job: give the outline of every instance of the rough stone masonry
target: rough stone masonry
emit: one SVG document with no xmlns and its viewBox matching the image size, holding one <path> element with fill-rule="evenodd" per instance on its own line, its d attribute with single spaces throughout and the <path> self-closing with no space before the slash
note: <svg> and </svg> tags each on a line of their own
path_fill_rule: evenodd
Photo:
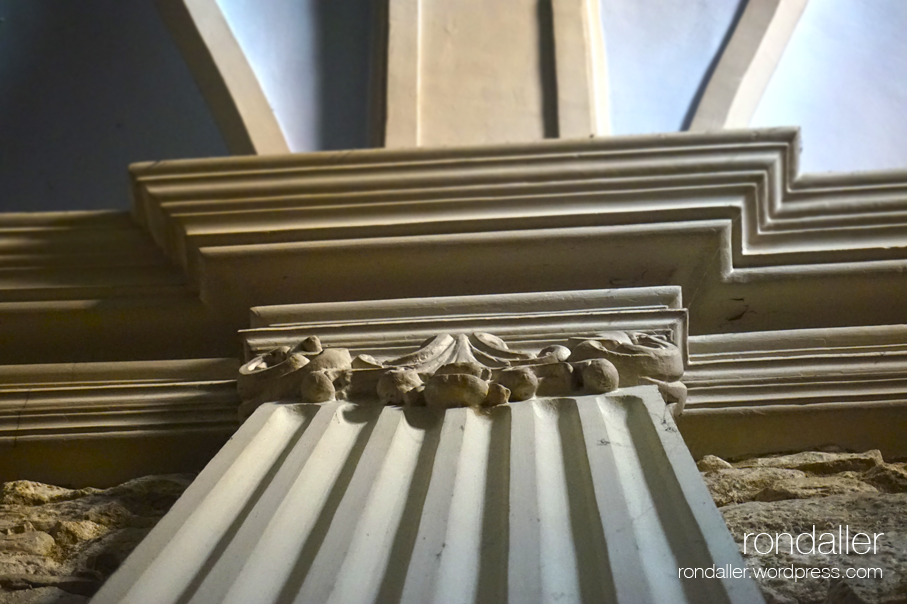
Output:
<svg viewBox="0 0 907 604">
<path fill-rule="evenodd" d="M 773 536 L 784 533 L 796 535 L 813 531 L 837 533 L 840 527 L 849 527 L 851 532 L 881 534 L 876 552 L 861 555 L 850 552 L 800 554 L 796 549 L 791 555 L 787 540 L 767 554 L 760 554 L 753 549 L 751 536 L 744 557 L 750 568 L 881 568 L 883 577 L 857 579 L 807 578 L 796 580 L 785 578 L 758 578 L 768 604 L 907 604 L 907 472 L 904 463 L 886 463 L 877 449 L 863 453 L 809 452 L 748 459 L 730 463 L 713 456 L 705 456 L 698 465 L 713 496 L 743 554 L 745 535 L 765 533 Z M 759 548 L 767 551 L 765 542 Z"/>
<path fill-rule="evenodd" d="M 744 558 L 750 568 L 791 567 L 879 567 L 884 577 L 871 579 L 762 579 L 760 583 L 769 604 L 907 604 L 907 463 L 886 463 L 877 450 L 864 453 L 812 452 L 747 459 L 731 463 L 710 455 L 699 461 L 701 473 L 742 552 L 744 535 L 756 533 L 796 533 L 831 530 L 844 525 L 863 532 L 883 533 L 876 553 L 868 555 L 822 554 L 799 555 L 781 551 L 760 556 L 750 548 Z M 7 482 L 0 487 L 0 604 L 79 604 L 87 601 L 169 509 L 193 479 L 192 475 L 146 476 L 106 490 L 89 488 L 73 490 L 26 481 Z"/>
<path fill-rule="evenodd" d="M 192 480 L 192 475 L 165 475 L 139 478 L 105 490 L 90 488 L 73 490 L 27 481 L 6 482 L 0 486 L 0 604 L 80 604 L 86 602 L 172 506 Z"/>
</svg>

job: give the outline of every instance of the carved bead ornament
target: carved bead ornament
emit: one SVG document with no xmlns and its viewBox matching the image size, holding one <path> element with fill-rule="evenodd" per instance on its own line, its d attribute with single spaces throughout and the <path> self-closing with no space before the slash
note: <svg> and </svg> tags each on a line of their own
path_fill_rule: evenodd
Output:
<svg viewBox="0 0 907 604">
<path fill-rule="evenodd" d="M 246 416 L 263 402 L 285 400 L 318 403 L 339 399 L 360 402 L 376 401 L 386 405 L 425 406 L 437 408 L 486 407 L 544 397 L 608 393 L 627 386 L 655 384 L 676 413 L 681 412 L 687 389 L 679 380 L 683 373 L 683 363 L 679 349 L 661 335 L 643 332 L 606 332 L 587 337 L 568 339 L 567 346 L 553 345 L 534 353 L 511 350 L 503 340 L 489 333 L 441 334 L 425 341 L 415 352 L 382 362 L 369 355 L 352 356 L 346 348 L 323 348 L 317 336 L 308 337 L 292 347 L 279 347 L 253 359 L 241 367 L 237 386 L 243 401 L 240 414 Z"/>
</svg>

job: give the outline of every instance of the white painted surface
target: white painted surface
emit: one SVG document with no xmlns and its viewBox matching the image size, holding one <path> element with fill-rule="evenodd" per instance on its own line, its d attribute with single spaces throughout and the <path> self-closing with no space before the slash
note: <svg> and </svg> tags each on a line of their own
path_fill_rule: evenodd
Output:
<svg viewBox="0 0 907 604">
<path fill-rule="evenodd" d="M 430 147 L 540 140 L 548 135 L 545 115 L 550 109 L 546 95 L 550 85 L 544 75 L 551 70 L 540 50 L 544 39 L 551 36 L 551 25 L 540 18 L 536 0 L 511 0 L 492 2 L 481 0 L 462 0 L 458 2 L 422 2 L 420 15 L 419 144 Z"/>
<path fill-rule="evenodd" d="M 763 0 L 759 2 L 749 2 L 739 18 L 701 97 L 689 127 L 693 131 L 746 128 L 769 82 L 808 0 Z"/>
<path fill-rule="evenodd" d="M 612 130 L 614 134 L 634 134 L 678 131 L 683 129 L 689 112 L 695 109 L 697 94 L 719 52 L 741 2 L 736 0 L 601 0 L 601 10 L 607 56 Z"/>
<path fill-rule="evenodd" d="M 907 103 L 907 35 L 907 4 L 901 0 L 822 0 L 808 4 L 751 122 L 752 127 L 796 125 L 801 127 L 803 149 L 799 166 L 803 172 L 876 170 L 898 168 L 907 165 L 907 122 L 904 118 Z"/>
<path fill-rule="evenodd" d="M 369 0 L 217 0 L 259 80 L 293 152 L 356 148 L 368 146 L 368 109 L 369 63 L 372 26 L 372 15 Z"/>
<path fill-rule="evenodd" d="M 611 395 L 539 400 L 505 405 L 480 413 L 471 409 L 431 410 L 328 403 L 321 405 L 265 405 L 256 412 L 98 594 L 93 602 L 395 602 L 763 602 L 752 580 L 679 580 L 676 566 L 743 565 L 737 550 L 655 386 L 625 389 Z"/>
<path fill-rule="evenodd" d="M 907 72 L 907 37 L 901 35 L 907 20 L 907 4 L 898 0 L 825 0 L 809 4 L 750 123 L 754 127 L 786 125 L 802 127 L 804 150 L 801 167 L 804 172 L 848 171 L 889 169 L 907 166 L 907 122 L 900 118 L 907 103 L 907 82 L 898 75 Z M 359 0 L 319 4 L 313 0 L 218 0 L 262 85 L 293 151 L 351 148 L 366 146 L 367 69 L 362 69 L 364 47 L 354 49 L 351 40 L 368 38 L 368 22 L 374 18 Z M 633 134 L 680 131 L 686 127 L 743 2 L 738 0 L 600 0 L 602 25 L 608 59 L 608 93 L 612 133 Z M 457 91 L 421 108 L 429 116 L 439 116 L 431 124 L 443 124 L 450 109 L 444 99 L 458 106 Z M 437 65 L 425 65 L 427 77 L 439 75 Z M 531 94 L 523 104 L 535 104 L 538 94 Z"/>
<path fill-rule="evenodd" d="M 319 151 L 318 98 L 318 73 L 314 7 L 312 1 L 286 0 L 271 0 L 264 2 L 253 0 L 217 0 L 256 75 L 270 103 L 292 151 Z"/>
</svg>

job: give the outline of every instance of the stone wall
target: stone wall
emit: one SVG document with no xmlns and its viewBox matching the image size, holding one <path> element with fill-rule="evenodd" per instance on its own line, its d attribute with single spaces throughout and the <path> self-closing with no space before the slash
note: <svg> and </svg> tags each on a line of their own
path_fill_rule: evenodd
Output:
<svg viewBox="0 0 907 604">
<path fill-rule="evenodd" d="M 830 532 L 838 538 L 838 527 L 848 527 L 851 541 L 855 533 L 885 533 L 878 538 L 876 551 L 861 555 L 853 553 L 790 553 L 788 537 L 775 538 L 776 548 L 761 556 L 754 550 L 752 536 L 748 541 L 744 557 L 748 566 L 755 569 L 785 568 L 860 569 L 881 568 L 883 575 L 879 578 L 768 578 L 758 579 L 769 604 L 907 604 L 907 463 L 885 463 L 877 449 L 857 454 L 826 451 L 756 458 L 730 463 L 713 456 L 705 457 L 697 464 L 742 553 L 746 534 L 768 533 L 774 539 L 777 534 L 788 533 L 795 536 L 815 530 L 819 541 L 823 532 Z M 759 546 L 762 551 L 770 549 L 768 538 L 763 536 Z M 809 549 L 809 538 L 803 538 L 803 551 Z M 824 551 L 830 552 L 832 546 L 826 545 Z"/>
<path fill-rule="evenodd" d="M 0 486 L 0 604 L 47 604 L 52 603 L 79 604 L 87 601 L 169 509 L 190 483 L 193 475 L 165 475 L 139 478 L 105 490 L 90 488 L 73 490 L 27 481 L 6 482 Z"/>
<path fill-rule="evenodd" d="M 839 526 L 849 526 L 850 532 L 881 533 L 876 554 L 790 554 L 784 547 L 765 555 L 756 554 L 750 541 L 744 557 L 751 568 L 882 568 L 882 578 L 852 579 L 760 579 L 768 604 L 886 604 L 907 603 L 907 463 L 886 463 L 877 450 L 864 453 L 813 452 L 749 459 L 732 463 L 708 455 L 699 462 L 700 471 L 742 552 L 746 533 L 792 533 L 837 531 Z M 106 490 L 92 489 L 71 490 L 27 481 L 7 482 L 0 487 L 0 603 L 81 603 L 86 602 L 167 511 L 193 479 L 190 474 L 143 477 Z"/>
</svg>

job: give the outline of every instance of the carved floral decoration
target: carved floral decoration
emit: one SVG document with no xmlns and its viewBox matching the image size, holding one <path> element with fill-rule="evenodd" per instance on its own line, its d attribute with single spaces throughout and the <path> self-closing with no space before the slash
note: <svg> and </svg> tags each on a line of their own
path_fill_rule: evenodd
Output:
<svg viewBox="0 0 907 604">
<path fill-rule="evenodd" d="M 334 400 L 443 408 L 460 407 L 487 407 L 534 398 L 611 392 L 621 387 L 656 384 L 667 403 L 675 403 L 674 412 L 680 414 L 687 390 L 679 380 L 683 373 L 683 363 L 679 349 L 662 335 L 645 332 L 606 332 L 586 337 L 570 338 L 566 345 L 547 346 L 536 353 L 511 350 L 503 340 L 489 333 L 440 334 L 422 343 L 418 350 L 398 358 L 382 361 L 368 355 L 351 356 L 346 348 L 324 348 L 316 336 L 306 338 L 292 347 L 279 347 L 253 359 L 241 367 L 238 386 L 243 402 L 240 415 L 246 416 L 263 402 L 289 399 L 309 403 L 319 403 Z"/>
</svg>

